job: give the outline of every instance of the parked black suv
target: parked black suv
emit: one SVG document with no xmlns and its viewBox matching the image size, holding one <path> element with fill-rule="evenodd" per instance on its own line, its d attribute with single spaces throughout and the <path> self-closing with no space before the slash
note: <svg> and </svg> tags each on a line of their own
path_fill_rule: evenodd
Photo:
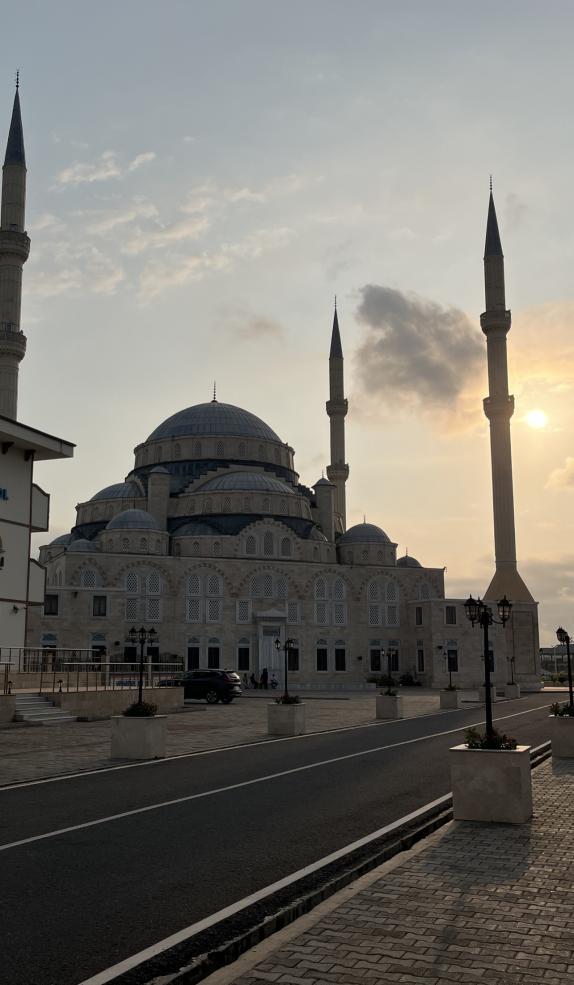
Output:
<svg viewBox="0 0 574 985">
<path fill-rule="evenodd" d="M 239 675 L 232 670 L 219 670 L 199 669 L 183 673 L 177 681 L 170 681 L 169 684 L 184 687 L 184 698 L 204 699 L 209 703 L 216 703 L 220 701 L 225 704 L 231 703 L 235 697 L 241 696 L 242 690 Z M 161 681 L 159 686 L 168 685 L 168 681 Z"/>
</svg>

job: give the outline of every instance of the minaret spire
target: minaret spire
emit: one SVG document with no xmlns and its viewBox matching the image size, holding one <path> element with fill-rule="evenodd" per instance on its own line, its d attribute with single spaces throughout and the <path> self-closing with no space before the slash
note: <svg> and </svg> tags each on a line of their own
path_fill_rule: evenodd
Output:
<svg viewBox="0 0 574 985">
<path fill-rule="evenodd" d="M 30 242 L 25 229 L 26 166 L 19 93 L 19 73 L 17 73 L 15 94 L 3 168 L 0 219 L 0 415 L 15 419 L 17 414 L 18 380 L 19 364 L 26 352 L 26 338 L 20 328 L 22 277 L 23 266 L 29 255 Z"/>
<path fill-rule="evenodd" d="M 510 420 L 514 412 L 514 397 L 508 393 L 508 378 L 506 337 L 511 325 L 511 314 L 505 304 L 504 260 L 491 185 L 489 201 L 484 259 L 485 293 L 485 311 L 481 316 L 481 327 L 487 341 L 489 395 L 483 402 L 485 414 L 489 421 L 490 431 L 496 572 L 484 597 L 497 600 L 506 595 L 513 602 L 534 602 L 517 569 L 515 535 Z"/>
<path fill-rule="evenodd" d="M 327 477 L 336 487 L 335 500 L 336 528 L 337 532 L 344 532 L 346 525 L 346 499 L 345 486 L 349 473 L 349 467 L 345 462 L 345 419 L 348 409 L 348 404 L 344 394 L 344 364 L 336 302 L 335 303 L 329 361 L 329 399 L 325 407 L 330 420 L 330 442 L 331 462 L 327 469 Z"/>
</svg>

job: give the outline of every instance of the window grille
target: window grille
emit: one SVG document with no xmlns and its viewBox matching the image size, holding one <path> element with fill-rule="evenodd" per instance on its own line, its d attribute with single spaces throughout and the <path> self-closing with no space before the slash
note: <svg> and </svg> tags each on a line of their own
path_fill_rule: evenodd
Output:
<svg viewBox="0 0 574 985">
<path fill-rule="evenodd" d="M 339 601 L 343 600 L 346 594 L 345 589 L 345 585 L 342 579 L 338 578 L 334 580 L 333 591 L 333 596 L 334 600 Z"/>
<path fill-rule="evenodd" d="M 123 550 L 128 551 L 130 547 L 129 539 L 127 538 L 122 538 L 122 546 Z"/>
<path fill-rule="evenodd" d="M 215 541 L 213 545 L 213 554 L 216 556 L 220 556 L 221 552 L 221 544 L 219 541 Z"/>
<path fill-rule="evenodd" d="M 282 514 L 286 514 L 287 510 L 287 504 L 286 499 L 282 498 L 279 503 L 279 512 Z"/>
<path fill-rule="evenodd" d="M 161 588 L 161 582 L 159 573 L 157 571 L 153 571 L 148 575 L 147 582 L 147 590 L 149 594 L 160 594 Z"/>
<path fill-rule="evenodd" d="M 387 626 L 398 626 L 398 607 L 395 605 L 388 605 L 387 608 Z"/>
<path fill-rule="evenodd" d="M 273 556 L 273 550 L 274 546 L 273 539 L 273 535 L 269 532 L 264 533 L 264 539 L 263 543 L 264 549 L 264 556 L 269 557 Z"/>
<path fill-rule="evenodd" d="M 92 588 L 96 586 L 97 582 L 96 572 L 92 569 L 87 569 L 82 572 L 80 578 L 80 583 L 82 587 L 88 588 Z"/>
<path fill-rule="evenodd" d="M 391 602 L 395 602 L 397 599 L 397 589 L 396 584 L 392 581 L 388 581 L 386 589 L 386 595 L 387 601 Z"/>
<path fill-rule="evenodd" d="M 132 598 L 127 598 L 125 605 L 125 616 L 126 620 L 130 621 L 134 621 L 138 619 L 138 599 Z"/>
<path fill-rule="evenodd" d="M 130 593 L 137 593 L 138 589 L 138 580 L 137 575 L 133 572 L 128 572 L 126 578 L 126 591 Z"/>
<path fill-rule="evenodd" d="M 346 624 L 346 606 L 342 603 L 334 603 L 333 610 L 334 624 L 338 626 L 342 626 Z"/>
<path fill-rule="evenodd" d="M 198 555 L 200 552 L 200 545 L 198 541 L 193 541 L 192 551 L 194 555 Z"/>
<path fill-rule="evenodd" d="M 251 593 L 252 597 L 261 597 L 263 593 L 263 587 L 262 580 L 260 576 L 254 576 L 251 580 Z"/>
<path fill-rule="evenodd" d="M 221 622 L 221 600 L 217 599 L 209 599 L 207 605 L 207 622 Z"/>
<path fill-rule="evenodd" d="M 271 598 L 273 595 L 273 583 L 271 575 L 265 575 L 263 578 L 263 596 L 266 598 Z"/>
<path fill-rule="evenodd" d="M 146 538 L 140 538 L 140 542 L 139 545 L 140 551 L 147 552 L 148 543 Z"/>
<path fill-rule="evenodd" d="M 218 575 L 210 575 L 207 580 L 207 594 L 211 596 L 216 596 L 221 595 L 221 581 Z"/>
<path fill-rule="evenodd" d="M 212 503 L 211 498 L 206 498 L 204 501 L 203 508 L 203 512 L 206 513 L 210 513 L 212 509 Z"/>
<path fill-rule="evenodd" d="M 200 603 L 199 599 L 195 598 L 187 598 L 187 622 L 200 622 Z"/>
<path fill-rule="evenodd" d="M 232 504 L 231 497 L 227 496 L 224 497 L 223 510 L 225 512 L 231 512 L 232 506 Z"/>
<path fill-rule="evenodd" d="M 194 449 L 194 456 L 200 458 L 201 458 L 202 454 L 202 447 L 201 442 L 195 442 Z"/>
<path fill-rule="evenodd" d="M 299 615 L 299 603 L 295 601 L 296 602 L 289 602 L 287 608 L 287 619 L 288 623 L 293 624 L 298 624 L 300 620 Z"/>
<path fill-rule="evenodd" d="M 282 578 L 278 578 L 276 584 L 276 597 L 283 600 L 287 598 L 288 591 L 287 587 L 287 583 L 286 579 Z"/>
<path fill-rule="evenodd" d="M 148 598 L 146 601 L 146 617 L 148 621 L 159 621 L 161 613 L 161 604 L 159 598 Z"/>
<path fill-rule="evenodd" d="M 256 542 L 255 537 L 250 535 L 246 540 L 246 554 L 251 555 L 256 555 Z"/>
<path fill-rule="evenodd" d="M 216 456 L 219 457 L 224 457 L 224 446 L 223 442 L 219 441 L 216 446 Z"/>
<path fill-rule="evenodd" d="M 250 602 L 247 600 L 237 600 L 237 623 L 246 623 L 250 622 Z"/>
<path fill-rule="evenodd" d="M 372 604 L 368 606 L 368 625 L 375 626 L 380 624 L 380 607 L 377 605 L 372 605 Z"/>
<path fill-rule="evenodd" d="M 286 557 L 292 557 L 292 545 L 290 539 L 286 537 L 282 539 L 281 544 L 281 554 Z"/>
<path fill-rule="evenodd" d="M 200 579 L 197 574 L 193 574 L 188 577 L 187 582 L 187 594 L 191 596 L 200 596 Z"/>
<path fill-rule="evenodd" d="M 324 602 L 317 602 L 315 606 L 315 622 L 319 625 L 327 625 L 327 604 Z"/>
<path fill-rule="evenodd" d="M 320 600 L 325 600 L 327 597 L 326 583 L 323 578 L 319 578 L 315 580 L 314 587 L 314 591 L 315 599 Z"/>
<path fill-rule="evenodd" d="M 420 595 L 421 599 L 426 600 L 430 599 L 431 595 L 429 586 L 427 583 L 423 583 L 420 589 Z"/>
<path fill-rule="evenodd" d="M 375 602 L 379 601 L 380 594 L 379 591 L 379 584 L 375 581 L 369 582 L 368 591 L 368 602 Z"/>
</svg>

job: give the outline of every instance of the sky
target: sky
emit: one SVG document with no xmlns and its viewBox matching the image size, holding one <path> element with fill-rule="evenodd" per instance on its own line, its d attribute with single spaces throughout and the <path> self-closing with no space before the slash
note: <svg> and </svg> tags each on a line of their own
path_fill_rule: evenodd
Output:
<svg viewBox="0 0 574 985">
<path fill-rule="evenodd" d="M 494 570 L 488 426 L 481 409 L 486 390 L 485 341 L 478 322 L 484 306 L 482 255 L 491 172 L 506 263 L 507 302 L 514 316 L 509 337 L 510 387 L 517 401 L 512 430 L 519 570 L 539 603 L 542 643 L 552 644 L 557 623 L 571 625 L 574 594 L 574 405 L 573 161 L 571 42 L 574 10 L 570 0 L 485 0 L 480 5 L 462 0 L 209 0 L 107 0 L 33 1 L 3 9 L 3 70 L 0 74 L 0 133 L 8 131 L 16 68 L 19 72 L 28 172 L 27 228 L 33 245 L 24 273 L 23 322 L 29 348 L 20 370 L 19 419 L 77 444 L 74 460 L 37 465 L 36 480 L 52 494 L 50 539 L 74 525 L 75 506 L 131 471 L 134 448 L 164 419 L 183 407 L 209 400 L 215 378 L 219 400 L 246 408 L 265 420 L 294 450 L 302 482 L 312 486 L 328 461 L 328 355 L 334 296 L 338 299 L 347 388 L 348 526 L 367 517 L 424 565 L 446 567 L 446 591 L 453 596 L 483 593 Z"/>
</svg>

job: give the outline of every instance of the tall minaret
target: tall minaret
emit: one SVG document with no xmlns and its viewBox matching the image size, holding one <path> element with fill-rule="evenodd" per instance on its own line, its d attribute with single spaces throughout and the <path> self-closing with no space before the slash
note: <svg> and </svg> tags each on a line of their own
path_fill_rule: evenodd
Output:
<svg viewBox="0 0 574 985">
<path fill-rule="evenodd" d="M 505 294 L 504 261 L 491 185 L 486 234 L 484 262 L 485 288 L 485 311 L 481 316 L 481 327 L 487 341 L 489 395 L 483 402 L 485 414 L 490 424 L 491 455 L 496 571 L 485 594 L 485 598 L 497 600 L 506 595 L 511 602 L 533 602 L 533 598 L 517 570 L 514 513 L 510 421 L 514 411 L 514 397 L 508 393 L 508 381 L 506 337 L 511 325 L 511 311 L 506 309 Z"/>
<path fill-rule="evenodd" d="M 15 97 L 3 169 L 0 227 L 0 415 L 14 419 L 17 415 L 18 381 L 19 364 L 26 352 L 26 338 L 20 328 L 22 273 L 23 266 L 29 255 L 30 241 L 25 231 L 26 166 L 19 96 L 19 85 L 17 76 Z"/>
<path fill-rule="evenodd" d="M 349 473 L 349 467 L 345 462 L 345 419 L 348 409 L 348 403 L 344 395 L 344 364 L 338 320 L 337 308 L 335 304 L 329 361 L 329 399 L 326 404 L 327 413 L 330 419 L 330 444 L 331 464 L 327 466 L 327 477 L 336 487 L 335 502 L 336 528 L 338 532 L 344 532 L 346 527 L 346 507 L 345 486 Z"/>
</svg>

